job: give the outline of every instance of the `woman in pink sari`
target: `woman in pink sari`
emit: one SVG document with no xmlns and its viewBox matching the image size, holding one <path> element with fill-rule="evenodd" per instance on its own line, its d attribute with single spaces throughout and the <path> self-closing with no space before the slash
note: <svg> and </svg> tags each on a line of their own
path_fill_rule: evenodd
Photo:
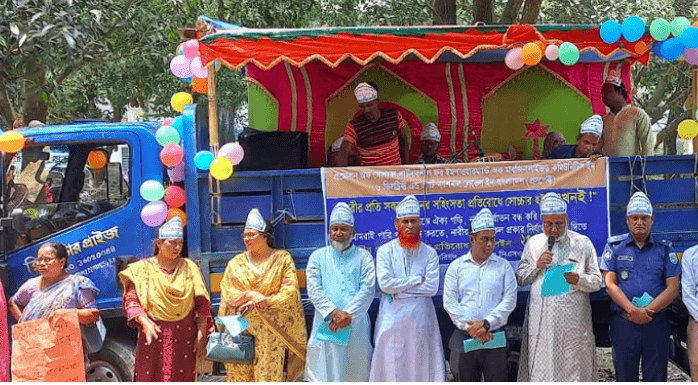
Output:
<svg viewBox="0 0 698 385">
<path fill-rule="evenodd" d="M 7 314 L 7 304 L 3 286 L 0 284 L 0 382 L 10 382 L 10 353 L 9 338 Z"/>
</svg>

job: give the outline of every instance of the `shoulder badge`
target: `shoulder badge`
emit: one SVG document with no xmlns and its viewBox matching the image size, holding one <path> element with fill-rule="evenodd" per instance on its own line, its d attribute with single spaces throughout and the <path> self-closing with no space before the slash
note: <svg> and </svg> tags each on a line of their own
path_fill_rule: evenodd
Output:
<svg viewBox="0 0 698 385">
<path fill-rule="evenodd" d="M 626 234 L 621 235 L 613 236 L 612 236 L 608 238 L 608 243 L 617 243 L 621 241 L 625 238 Z"/>
<path fill-rule="evenodd" d="M 610 261 L 612 258 L 612 251 L 609 249 L 604 252 L 603 257 L 606 261 Z"/>
<path fill-rule="evenodd" d="M 679 259 L 676 253 L 670 253 L 669 256 L 669 258 L 672 264 L 677 264 L 679 263 Z"/>
</svg>

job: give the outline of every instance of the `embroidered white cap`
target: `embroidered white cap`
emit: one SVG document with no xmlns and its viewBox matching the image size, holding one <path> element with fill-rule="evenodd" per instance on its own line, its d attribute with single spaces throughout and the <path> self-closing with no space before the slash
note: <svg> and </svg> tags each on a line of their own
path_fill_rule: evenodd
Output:
<svg viewBox="0 0 698 385">
<path fill-rule="evenodd" d="M 590 133 L 595 135 L 600 138 L 603 131 L 603 118 L 599 115 L 593 115 L 588 118 L 581 124 L 580 129 L 580 135 L 585 135 L 583 134 Z"/>
<path fill-rule="evenodd" d="M 266 223 L 264 219 L 258 209 L 253 208 L 249 213 L 246 220 L 245 227 L 250 228 L 257 230 L 261 232 L 265 232 L 266 228 Z"/>
<path fill-rule="evenodd" d="M 647 195 L 642 192 L 637 192 L 633 194 L 628 203 L 626 213 L 626 217 L 635 214 L 642 214 L 652 216 L 653 214 L 653 208 L 651 202 L 647 196 Z"/>
<path fill-rule="evenodd" d="M 168 221 L 159 228 L 158 233 L 158 238 L 162 239 L 183 238 L 183 223 L 181 217 L 175 216 Z"/>
<path fill-rule="evenodd" d="M 610 70 L 608 73 L 604 83 L 609 83 L 619 87 L 623 87 L 623 83 L 621 79 L 617 74 L 616 70 Z"/>
<path fill-rule="evenodd" d="M 396 209 L 396 218 L 411 217 L 418 217 L 420 214 L 420 209 L 419 202 L 414 195 L 408 195 L 399 203 Z"/>
<path fill-rule="evenodd" d="M 566 214 L 567 210 L 567 205 L 565 201 L 556 193 L 551 192 L 544 195 L 540 202 L 540 209 L 541 215 L 558 214 Z"/>
<path fill-rule="evenodd" d="M 438 128 L 436 124 L 429 122 L 423 129 L 421 135 L 421 140 L 429 140 L 433 141 L 440 142 L 441 138 L 441 136 Z"/>
<path fill-rule="evenodd" d="M 331 213 L 330 218 L 330 225 L 337 224 L 345 224 L 353 227 L 355 223 L 353 213 L 349 206 L 345 202 L 340 202 L 335 205 Z"/>
<path fill-rule="evenodd" d="M 333 142 L 331 146 L 331 150 L 332 152 L 336 152 L 339 151 L 343 142 L 343 136 L 341 136 Z"/>
<path fill-rule="evenodd" d="M 367 83 L 363 82 L 358 84 L 354 91 L 355 96 L 358 103 L 367 103 L 378 99 L 378 95 L 377 90 Z"/>
<path fill-rule="evenodd" d="M 492 212 L 487 208 L 482 208 L 471 220 L 471 226 L 473 234 L 484 230 L 495 230 L 494 222 L 494 218 Z"/>
</svg>

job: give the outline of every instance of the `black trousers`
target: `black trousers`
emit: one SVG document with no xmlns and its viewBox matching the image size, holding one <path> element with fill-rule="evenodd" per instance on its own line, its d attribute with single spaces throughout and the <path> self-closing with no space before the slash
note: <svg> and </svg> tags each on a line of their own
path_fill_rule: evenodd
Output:
<svg viewBox="0 0 698 385">
<path fill-rule="evenodd" d="M 448 344 L 451 351 L 449 362 L 456 382 L 480 382 L 483 375 L 486 382 L 508 382 L 508 347 L 478 350 L 466 353 L 463 352 L 463 339 L 468 337 L 461 331 L 457 328 Z"/>
</svg>

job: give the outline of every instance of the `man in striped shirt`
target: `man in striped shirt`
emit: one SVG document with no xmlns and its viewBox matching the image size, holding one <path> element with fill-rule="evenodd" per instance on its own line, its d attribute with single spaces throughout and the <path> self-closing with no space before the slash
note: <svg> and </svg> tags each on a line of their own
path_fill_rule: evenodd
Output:
<svg viewBox="0 0 698 385">
<path fill-rule="evenodd" d="M 348 122 L 344 132 L 344 140 L 342 144 L 340 161 L 342 165 L 347 165 L 349 154 L 358 152 L 361 166 L 398 165 L 408 163 L 408 147 L 405 121 L 399 111 L 391 108 L 382 108 L 378 106 L 378 94 L 377 89 L 367 83 L 361 83 L 355 88 L 354 93 L 362 113 L 357 115 Z"/>
</svg>

